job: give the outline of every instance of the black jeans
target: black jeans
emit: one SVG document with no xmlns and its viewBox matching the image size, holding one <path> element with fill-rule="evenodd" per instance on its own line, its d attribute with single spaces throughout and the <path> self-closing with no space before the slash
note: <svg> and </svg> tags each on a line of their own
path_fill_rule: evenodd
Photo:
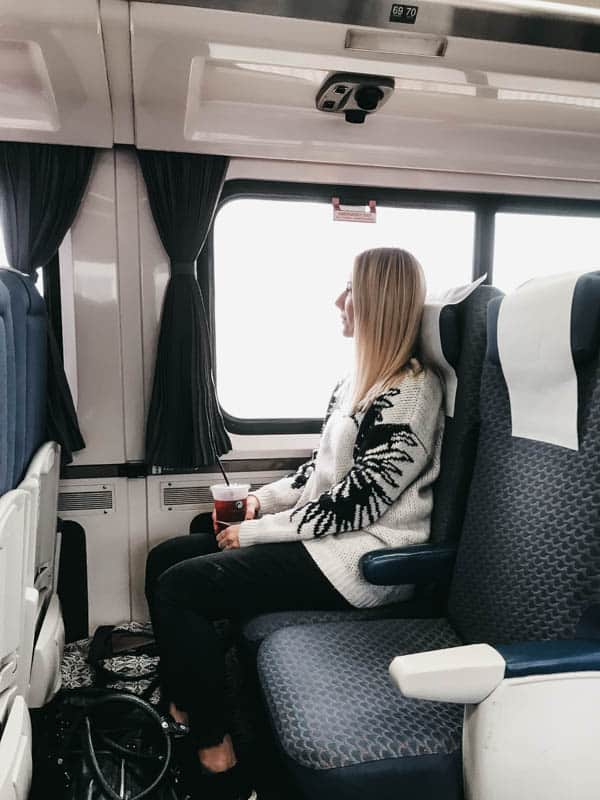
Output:
<svg viewBox="0 0 600 800">
<path fill-rule="evenodd" d="M 192 735 L 198 747 L 214 746 L 222 741 L 227 731 L 224 696 L 225 657 L 222 641 L 211 622 L 218 619 L 240 620 L 264 612 L 299 609 L 346 609 L 352 607 L 323 575 L 300 542 L 264 544 L 218 552 L 213 532 L 188 535 L 165 541 L 150 552 L 146 570 L 146 594 L 161 656 L 161 675 L 165 696 L 180 709 L 188 713 Z"/>
</svg>

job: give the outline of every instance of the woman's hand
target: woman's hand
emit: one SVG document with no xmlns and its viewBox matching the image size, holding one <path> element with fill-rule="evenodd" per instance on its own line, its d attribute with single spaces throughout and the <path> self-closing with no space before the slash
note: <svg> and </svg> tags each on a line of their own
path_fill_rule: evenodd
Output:
<svg viewBox="0 0 600 800">
<path fill-rule="evenodd" d="M 260 509 L 260 502 L 258 498 L 253 494 L 249 494 L 247 500 L 247 508 L 245 518 L 245 520 L 250 520 L 254 519 L 257 515 Z"/>
<path fill-rule="evenodd" d="M 260 509 L 260 501 L 255 495 L 249 494 L 247 500 L 247 505 L 246 509 L 245 520 L 251 520 L 255 518 Z M 221 528 L 217 522 L 216 515 L 216 511 L 213 509 L 212 515 L 213 529 L 216 535 L 220 532 Z"/>
<path fill-rule="evenodd" d="M 239 536 L 240 524 L 234 525 L 228 527 L 217 535 L 217 542 L 219 549 L 224 550 L 238 548 L 240 547 Z"/>
</svg>

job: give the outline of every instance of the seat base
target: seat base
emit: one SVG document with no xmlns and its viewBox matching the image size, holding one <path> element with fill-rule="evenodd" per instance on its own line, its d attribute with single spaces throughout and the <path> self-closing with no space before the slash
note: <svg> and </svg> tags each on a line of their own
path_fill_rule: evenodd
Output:
<svg viewBox="0 0 600 800">
<path fill-rule="evenodd" d="M 458 705 L 417 701 L 402 697 L 392 683 L 387 669 L 394 656 L 460 645 L 461 641 L 445 619 L 395 619 L 296 626 L 279 630 L 264 641 L 258 653 L 258 672 L 274 730 L 289 766 L 307 797 L 352 799 L 362 797 L 393 798 L 415 798 L 434 797 L 438 800 L 456 800 L 462 796 L 461 747 L 463 708 Z"/>
<path fill-rule="evenodd" d="M 378 761 L 343 768 L 315 771 L 299 765 L 288 758 L 285 759 L 288 769 L 302 788 L 305 795 L 316 800 L 364 800 L 371 797 L 379 800 L 463 800 L 462 758 L 460 752 L 449 755 L 433 755 Z"/>
</svg>

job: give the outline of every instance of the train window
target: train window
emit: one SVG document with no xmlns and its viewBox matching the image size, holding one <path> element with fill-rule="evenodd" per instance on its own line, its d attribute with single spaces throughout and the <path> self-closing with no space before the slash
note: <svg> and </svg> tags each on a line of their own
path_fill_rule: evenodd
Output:
<svg viewBox="0 0 600 800">
<path fill-rule="evenodd" d="M 214 263 L 217 391 L 221 405 L 229 415 L 246 420 L 308 419 L 322 417 L 333 385 L 350 367 L 351 343 L 342 337 L 338 310 L 333 303 L 346 285 L 355 255 L 363 249 L 380 246 L 400 246 L 413 252 L 423 264 L 431 293 L 469 281 L 472 273 L 475 214 L 470 211 L 378 206 L 376 224 L 334 221 L 330 203 L 258 198 L 236 198 L 224 204 L 216 216 L 213 241 Z"/>
<path fill-rule="evenodd" d="M 507 293 L 529 279 L 579 269 L 597 269 L 597 252 L 600 235 L 600 217 L 522 213 L 497 213 L 495 224 L 495 243 L 493 273 L 495 285 Z"/>
</svg>

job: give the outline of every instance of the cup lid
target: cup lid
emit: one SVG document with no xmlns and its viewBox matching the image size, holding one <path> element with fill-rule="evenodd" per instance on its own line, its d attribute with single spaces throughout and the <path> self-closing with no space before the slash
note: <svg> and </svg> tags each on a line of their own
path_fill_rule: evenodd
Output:
<svg viewBox="0 0 600 800">
<path fill-rule="evenodd" d="M 229 486 L 225 484 L 217 484 L 210 487 L 214 500 L 227 501 L 243 500 L 247 497 L 250 488 L 250 484 L 230 484 Z"/>
</svg>

